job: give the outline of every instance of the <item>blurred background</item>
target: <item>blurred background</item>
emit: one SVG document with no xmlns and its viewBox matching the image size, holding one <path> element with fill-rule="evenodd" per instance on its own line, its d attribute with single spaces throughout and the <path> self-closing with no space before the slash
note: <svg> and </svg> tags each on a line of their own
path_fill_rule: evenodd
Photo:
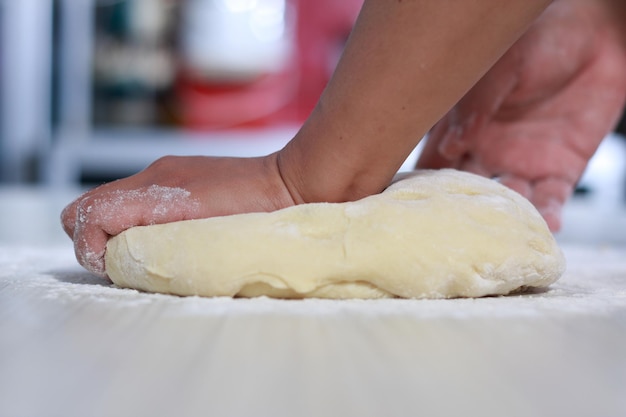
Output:
<svg viewBox="0 0 626 417">
<path fill-rule="evenodd" d="M 0 214 L 18 187 L 36 187 L 49 190 L 80 189 L 137 172 L 164 154 L 199 154 L 249 156 L 265 154 L 281 148 L 291 138 L 311 110 L 333 70 L 363 0 L 0 0 L 0 192 Z M 574 203 L 587 213 L 593 208 L 622 210 L 626 201 L 626 122 L 602 144 L 579 186 Z M 626 240 L 626 230 L 614 227 L 619 218 L 606 227 L 618 239 Z"/>
<path fill-rule="evenodd" d="M 1 93 L 0 180 L 4 182 L 38 182 L 55 185 L 108 180 L 136 172 L 160 155 L 199 153 L 244 155 L 270 152 L 282 146 L 293 134 L 312 108 L 333 69 L 363 0 L 315 0 L 0 0 L 0 43 Z"/>
</svg>

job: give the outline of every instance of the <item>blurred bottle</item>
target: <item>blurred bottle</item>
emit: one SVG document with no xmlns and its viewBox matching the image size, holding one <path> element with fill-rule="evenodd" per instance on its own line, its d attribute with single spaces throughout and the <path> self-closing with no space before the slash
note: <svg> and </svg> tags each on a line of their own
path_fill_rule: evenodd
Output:
<svg viewBox="0 0 626 417">
<path fill-rule="evenodd" d="M 183 122 L 188 127 L 199 129 L 266 125 L 285 117 L 285 111 L 296 95 L 298 74 L 295 56 L 294 9 L 287 0 L 187 0 L 183 5 L 180 33 L 182 60 L 177 85 L 177 94 L 181 107 Z"/>
<path fill-rule="evenodd" d="M 264 126 L 283 123 L 301 123 L 308 115 L 331 75 L 363 0 L 186 0 L 183 4 L 180 32 L 182 55 L 177 90 L 183 124 L 194 129 L 204 129 Z"/>
</svg>

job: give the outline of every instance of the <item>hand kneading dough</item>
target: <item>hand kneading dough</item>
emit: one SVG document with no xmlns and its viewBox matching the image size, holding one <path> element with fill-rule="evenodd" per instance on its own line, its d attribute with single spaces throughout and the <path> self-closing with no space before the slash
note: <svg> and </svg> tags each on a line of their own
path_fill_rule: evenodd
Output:
<svg viewBox="0 0 626 417">
<path fill-rule="evenodd" d="M 253 213 L 132 228 L 113 238 L 108 243 L 105 262 L 108 274 L 116 285 L 149 291 L 185 295 L 220 296 L 266 296 L 291 298 L 313 297 L 334 298 L 373 298 L 390 297 L 425 298 L 475 297 L 497 294 L 506 294 L 522 287 L 544 287 L 557 280 L 565 269 L 564 257 L 541 216 L 526 199 L 494 181 L 477 176 L 452 170 L 414 172 L 397 181 L 381 194 L 368 197 L 356 202 L 304 204 L 269 213 Z"/>
</svg>

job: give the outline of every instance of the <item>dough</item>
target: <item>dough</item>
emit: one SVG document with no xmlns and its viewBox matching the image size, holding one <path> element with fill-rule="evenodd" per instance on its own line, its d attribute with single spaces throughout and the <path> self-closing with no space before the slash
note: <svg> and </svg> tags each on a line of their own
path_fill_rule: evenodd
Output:
<svg viewBox="0 0 626 417">
<path fill-rule="evenodd" d="M 269 213 L 252 213 L 131 228 L 108 241 L 105 263 L 108 275 L 118 286 L 179 295 L 224 296 L 267 296 L 289 298 L 317 297 L 328 298 L 376 298 L 389 297 L 424 298 L 476 297 L 508 293 L 524 287 L 544 287 L 556 281 L 564 271 L 565 263 L 563 255 L 541 216 L 526 199 L 495 181 L 453 170 L 417 171 L 400 178 L 381 194 L 368 197 L 356 202 L 304 204 Z"/>
</svg>

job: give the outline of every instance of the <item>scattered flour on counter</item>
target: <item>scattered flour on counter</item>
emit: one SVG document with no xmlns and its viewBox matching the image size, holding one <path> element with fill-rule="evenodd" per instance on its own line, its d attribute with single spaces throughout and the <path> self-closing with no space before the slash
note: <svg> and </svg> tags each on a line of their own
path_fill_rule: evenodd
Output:
<svg viewBox="0 0 626 417">
<path fill-rule="evenodd" d="M 276 315 L 325 317 L 334 316 L 407 316 L 422 319 L 444 318 L 461 319 L 533 318 L 606 315 L 626 310 L 626 248 L 571 247 L 565 246 L 564 251 L 569 263 L 568 269 L 562 279 L 546 290 L 524 294 L 473 299 L 421 300 L 388 299 L 380 300 L 325 300 L 321 299 L 285 300 L 262 297 L 250 299 L 188 297 L 143 293 L 135 290 L 118 288 L 107 280 L 89 273 L 76 264 L 71 247 L 35 248 L 0 247 L 0 311 L 5 302 L 14 298 L 24 298 L 33 303 L 57 303 L 68 306 L 81 305 L 85 308 L 115 309 L 160 306 L 163 315 L 180 317 Z"/>
</svg>

